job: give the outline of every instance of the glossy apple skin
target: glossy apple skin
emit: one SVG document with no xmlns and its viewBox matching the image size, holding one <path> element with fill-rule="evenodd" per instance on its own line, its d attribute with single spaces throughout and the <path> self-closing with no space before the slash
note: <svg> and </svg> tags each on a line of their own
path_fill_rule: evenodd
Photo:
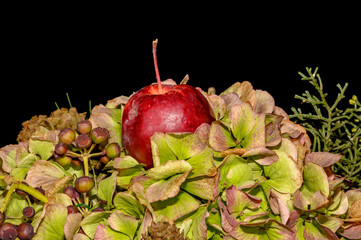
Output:
<svg viewBox="0 0 361 240">
<path fill-rule="evenodd" d="M 193 132 L 203 123 L 210 123 L 214 120 L 211 108 L 208 102 L 201 92 L 189 85 L 184 84 L 178 85 L 162 85 L 163 93 L 158 94 L 158 84 L 152 84 L 141 89 L 131 96 L 124 109 L 122 119 L 122 136 L 123 144 L 129 155 L 135 158 L 138 162 L 146 164 L 147 169 L 152 167 L 153 163 L 151 150 L 150 137 L 156 132 L 168 133 L 169 132 Z"/>
</svg>

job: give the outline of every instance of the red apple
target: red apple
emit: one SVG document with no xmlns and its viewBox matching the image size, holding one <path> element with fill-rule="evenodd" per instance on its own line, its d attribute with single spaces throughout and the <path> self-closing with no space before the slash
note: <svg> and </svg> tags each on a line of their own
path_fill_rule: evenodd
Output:
<svg viewBox="0 0 361 240">
<path fill-rule="evenodd" d="M 193 132 L 203 123 L 211 123 L 214 119 L 211 112 L 211 108 L 208 102 L 202 93 L 192 86 L 184 84 L 178 85 L 167 85 L 161 84 L 156 59 L 155 49 L 157 41 L 153 41 L 153 51 L 154 61 L 158 83 L 147 86 L 141 89 L 131 96 L 124 109 L 122 120 L 122 134 L 123 144 L 129 155 L 135 158 L 139 162 L 145 164 L 147 168 L 151 168 L 153 164 L 151 149 L 150 138 L 155 132 L 160 132 L 164 133 L 171 132 Z"/>
</svg>

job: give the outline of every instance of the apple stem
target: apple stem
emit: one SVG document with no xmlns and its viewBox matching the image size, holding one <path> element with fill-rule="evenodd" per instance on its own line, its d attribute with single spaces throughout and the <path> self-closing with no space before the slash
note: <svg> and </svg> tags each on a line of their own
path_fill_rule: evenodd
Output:
<svg viewBox="0 0 361 240">
<path fill-rule="evenodd" d="M 162 87 L 159 71 L 157 61 L 156 51 L 158 40 L 159 39 L 155 39 L 153 42 L 153 57 L 155 69 L 156 75 L 158 86 L 158 92 L 161 93 L 162 93 Z"/>
</svg>

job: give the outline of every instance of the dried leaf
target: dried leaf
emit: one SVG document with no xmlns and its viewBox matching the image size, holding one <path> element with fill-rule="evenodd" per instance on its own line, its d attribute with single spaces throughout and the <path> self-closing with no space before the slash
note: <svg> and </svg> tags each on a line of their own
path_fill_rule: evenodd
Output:
<svg viewBox="0 0 361 240">
<path fill-rule="evenodd" d="M 91 121 L 93 128 L 100 127 L 108 129 L 110 133 L 110 137 L 108 141 L 111 142 L 116 142 L 120 144 L 121 147 L 122 145 L 122 136 L 121 132 L 122 114 L 122 109 L 114 108 L 108 108 L 102 105 L 97 105 L 99 106 L 95 106 L 92 110 L 92 113 L 89 119 L 89 121 Z"/>
<path fill-rule="evenodd" d="M 64 170 L 55 164 L 51 162 L 43 160 L 40 160 L 34 163 L 34 164 L 29 170 L 27 174 L 26 181 L 29 185 L 35 188 L 36 187 L 41 187 L 46 191 L 48 191 L 56 181 L 65 176 Z"/>
<path fill-rule="evenodd" d="M 80 222 L 81 224 L 82 217 L 81 213 L 75 213 L 71 214 L 68 214 L 66 222 L 64 226 L 64 232 L 66 239 L 73 239 L 74 235 L 76 234 L 80 227 Z"/>
</svg>

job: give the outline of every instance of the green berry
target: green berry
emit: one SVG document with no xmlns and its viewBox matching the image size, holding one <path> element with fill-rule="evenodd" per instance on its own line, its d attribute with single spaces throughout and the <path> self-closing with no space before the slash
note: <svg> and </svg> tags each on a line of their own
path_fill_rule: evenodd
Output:
<svg viewBox="0 0 361 240">
<path fill-rule="evenodd" d="M 68 150 L 67 146 L 63 143 L 61 142 L 55 145 L 55 150 L 54 150 L 56 154 L 60 155 L 64 155 Z"/>
<path fill-rule="evenodd" d="M 76 135 L 75 131 L 69 128 L 66 128 L 62 130 L 61 131 L 59 134 L 59 138 L 60 142 L 65 143 L 63 144 L 70 145 L 75 139 Z"/>
<path fill-rule="evenodd" d="M 114 142 L 109 144 L 108 145 L 106 148 L 106 155 L 107 157 L 112 159 L 113 158 L 119 157 L 120 155 L 120 150 L 121 152 L 120 145 L 117 143 Z"/>
<path fill-rule="evenodd" d="M 109 139 L 110 135 L 108 130 L 104 128 L 98 127 L 96 128 L 94 128 L 91 132 L 91 138 L 94 143 L 99 144 Z"/>
<path fill-rule="evenodd" d="M 56 158 L 56 162 L 63 167 L 70 165 L 72 161 L 72 158 L 68 156 L 63 156 Z"/>
<path fill-rule="evenodd" d="M 75 182 L 75 189 L 80 193 L 86 193 L 90 191 L 93 187 L 94 185 L 94 181 L 92 177 L 88 176 L 84 176 L 77 178 Z"/>
<path fill-rule="evenodd" d="M 92 125 L 90 121 L 88 120 L 83 120 L 79 122 L 78 122 L 77 126 L 77 130 L 79 133 L 80 134 L 86 134 L 90 133 L 91 129 L 92 129 Z"/>
</svg>

